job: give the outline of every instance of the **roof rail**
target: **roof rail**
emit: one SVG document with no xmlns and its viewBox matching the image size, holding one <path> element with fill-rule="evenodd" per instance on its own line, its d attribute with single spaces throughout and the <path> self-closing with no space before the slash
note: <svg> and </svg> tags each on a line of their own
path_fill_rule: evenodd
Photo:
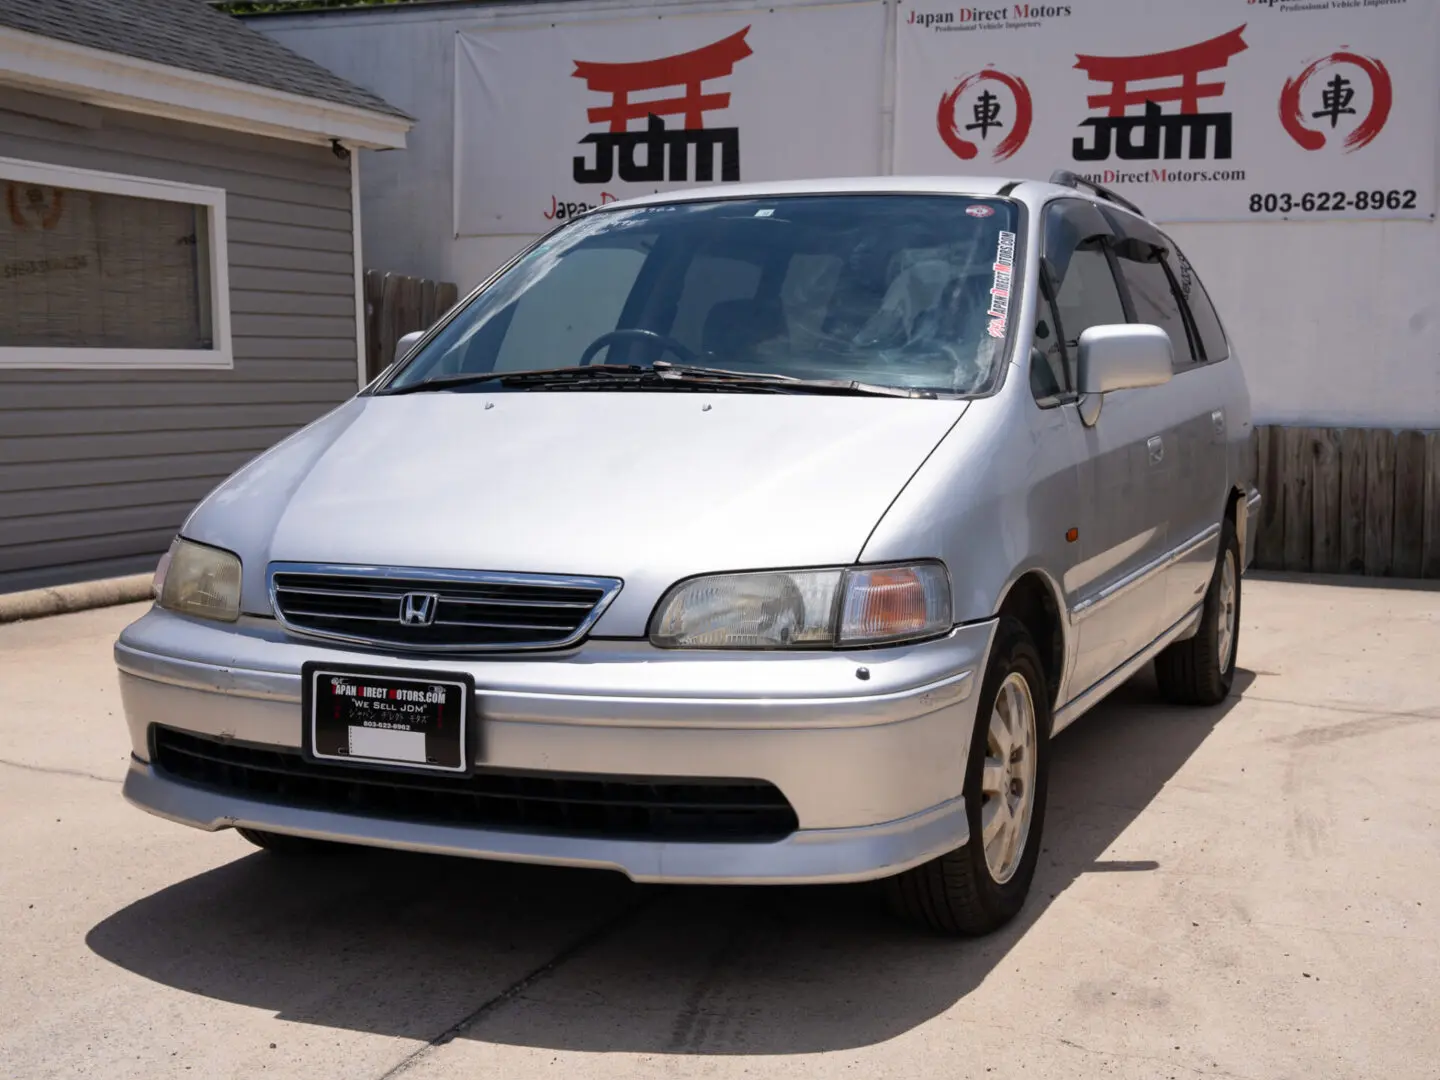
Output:
<svg viewBox="0 0 1440 1080">
<path fill-rule="evenodd" d="M 1050 183 L 1078 189 L 1088 189 L 1101 198 L 1118 205 L 1144 218 L 1144 213 L 1137 205 L 1110 189 L 1085 179 L 1068 170 L 1057 170 L 1050 176 Z"/>
</svg>

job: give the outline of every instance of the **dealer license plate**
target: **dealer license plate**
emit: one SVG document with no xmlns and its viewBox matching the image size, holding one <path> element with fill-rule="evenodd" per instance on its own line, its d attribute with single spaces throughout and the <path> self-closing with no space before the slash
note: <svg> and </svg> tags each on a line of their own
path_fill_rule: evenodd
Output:
<svg viewBox="0 0 1440 1080">
<path fill-rule="evenodd" d="M 464 774 L 470 771 L 474 756 L 471 718 L 474 682 L 466 675 L 403 675 L 392 672 L 305 664 L 303 671 L 304 750 L 314 760 Z"/>
</svg>

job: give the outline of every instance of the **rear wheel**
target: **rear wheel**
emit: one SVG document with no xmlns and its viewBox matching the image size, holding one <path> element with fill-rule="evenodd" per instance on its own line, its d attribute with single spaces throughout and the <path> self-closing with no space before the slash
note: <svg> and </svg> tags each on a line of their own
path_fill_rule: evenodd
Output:
<svg viewBox="0 0 1440 1080">
<path fill-rule="evenodd" d="M 242 827 L 237 827 L 237 832 L 245 839 L 259 848 L 276 855 L 293 856 L 331 854 L 346 850 L 349 846 L 307 837 L 284 834 Z"/>
<path fill-rule="evenodd" d="M 1045 808 L 1051 716 L 1047 686 L 1039 654 L 1023 625 L 1013 618 L 1001 618 L 983 684 L 965 775 L 964 794 L 970 837 L 968 844 L 887 881 L 889 903 L 898 914 L 947 935 L 977 936 L 997 929 L 1018 914 L 1028 893 L 1038 859 Z"/>
<path fill-rule="evenodd" d="M 1227 518 L 1222 526 L 1220 551 L 1210 585 L 1206 593 L 1200 625 L 1195 637 L 1172 644 L 1158 655 L 1155 663 L 1158 686 L 1163 696 L 1174 704 L 1209 706 L 1217 704 L 1227 697 L 1233 684 L 1239 640 L 1241 600 L 1240 552 L 1234 524 Z"/>
</svg>

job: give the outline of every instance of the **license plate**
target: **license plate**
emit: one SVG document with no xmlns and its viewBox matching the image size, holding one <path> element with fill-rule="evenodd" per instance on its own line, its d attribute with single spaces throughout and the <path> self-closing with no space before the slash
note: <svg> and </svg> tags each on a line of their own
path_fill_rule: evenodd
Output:
<svg viewBox="0 0 1440 1080">
<path fill-rule="evenodd" d="M 309 757 L 320 761 L 421 770 L 463 775 L 469 773 L 474 759 L 472 721 L 473 682 L 468 676 L 455 674 L 415 675 L 375 670 L 306 664 L 303 669 L 304 750 Z"/>
</svg>

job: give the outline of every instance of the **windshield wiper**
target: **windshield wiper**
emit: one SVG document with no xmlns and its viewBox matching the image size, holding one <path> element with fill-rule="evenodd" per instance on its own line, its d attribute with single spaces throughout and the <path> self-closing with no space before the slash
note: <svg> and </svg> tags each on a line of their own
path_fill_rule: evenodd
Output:
<svg viewBox="0 0 1440 1080">
<path fill-rule="evenodd" d="M 769 387 L 798 392 L 826 392 L 908 398 L 934 399 L 938 396 L 933 390 L 882 385 L 850 380 L 805 379 L 776 373 L 754 373 L 673 363 L 666 361 L 656 361 L 651 367 L 663 380 L 713 382 L 719 385 Z"/>
<path fill-rule="evenodd" d="M 495 381 L 523 383 L 586 379 L 597 376 L 603 378 L 636 379 L 649 373 L 650 369 L 639 365 L 610 365 L 603 364 L 509 371 L 496 371 L 476 373 L 460 373 L 432 377 L 412 384 L 380 390 L 375 393 L 385 396 L 446 390 Z"/>
<path fill-rule="evenodd" d="M 682 384 L 695 388 L 707 386 L 733 391 L 854 394 L 906 398 L 936 398 L 935 392 L 930 390 L 885 386 L 847 380 L 802 379 L 775 373 L 750 373 L 656 361 L 652 366 L 607 364 L 477 373 L 460 373 L 432 377 L 412 384 L 380 390 L 375 394 L 385 396 L 449 390 L 496 381 L 512 386 L 581 385 L 588 383 L 607 383 L 618 386 L 663 383 Z"/>
</svg>

